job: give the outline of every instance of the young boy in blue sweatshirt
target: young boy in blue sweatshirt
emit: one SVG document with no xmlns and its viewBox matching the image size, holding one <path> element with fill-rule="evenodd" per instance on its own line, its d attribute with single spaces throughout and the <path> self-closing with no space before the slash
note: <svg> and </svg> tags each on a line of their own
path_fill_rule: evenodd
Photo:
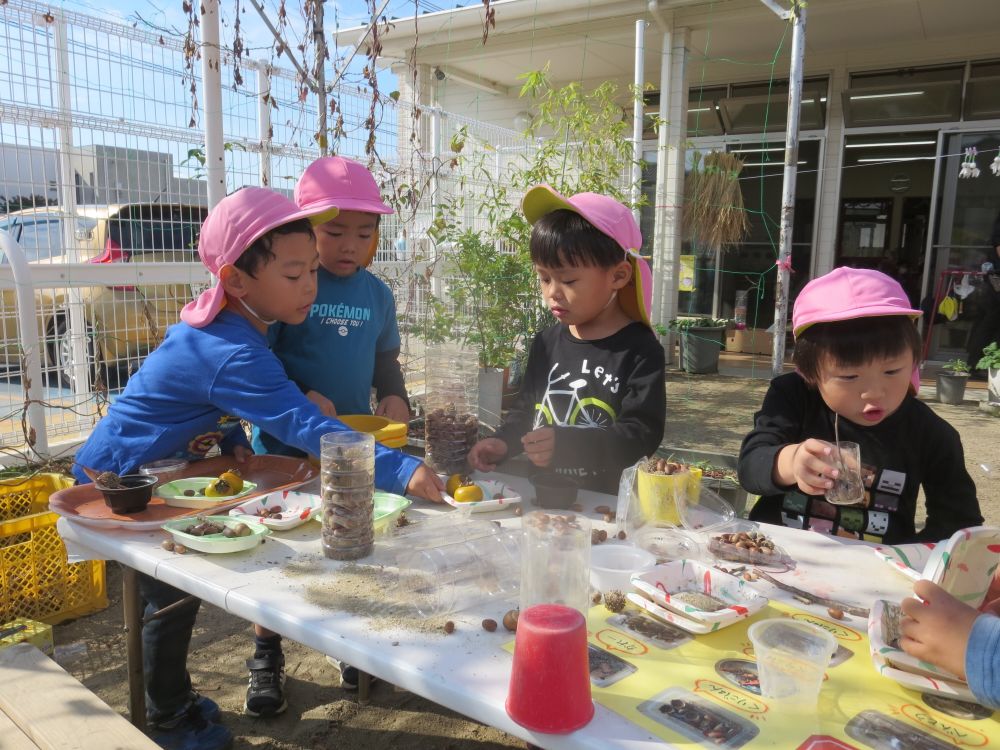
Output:
<svg viewBox="0 0 1000 750">
<path fill-rule="evenodd" d="M 172 457 L 201 458 L 216 445 L 240 462 L 252 453 L 240 425 L 241 418 L 257 423 L 290 445 L 317 455 L 322 434 L 349 429 L 342 423 L 323 415 L 286 376 L 279 360 L 267 349 L 266 330 L 273 321 L 300 323 L 309 312 L 316 293 L 317 253 L 312 225 L 329 220 L 336 210 L 305 212 L 279 194 L 263 188 L 244 188 L 222 200 L 209 214 L 203 226 L 198 247 L 202 261 L 219 282 L 182 310 L 182 322 L 170 328 L 162 344 L 150 355 L 76 455 L 74 473 L 81 482 L 89 481 L 81 467 L 125 474 L 150 461 Z M 143 651 L 148 723 L 153 740 L 168 750 L 214 750 L 230 746 L 233 735 L 219 723 L 219 706 L 193 692 L 186 666 L 187 651 L 200 602 L 194 601 L 152 621 L 143 628 Z M 381 487 L 439 501 L 443 485 L 434 473 L 416 459 L 377 445 L 375 481 Z M 187 597 L 184 592 L 142 574 L 138 581 L 147 616 Z M 251 690 L 256 676 L 260 692 L 270 692 L 283 681 L 283 657 L 278 644 L 252 671 Z"/>
</svg>

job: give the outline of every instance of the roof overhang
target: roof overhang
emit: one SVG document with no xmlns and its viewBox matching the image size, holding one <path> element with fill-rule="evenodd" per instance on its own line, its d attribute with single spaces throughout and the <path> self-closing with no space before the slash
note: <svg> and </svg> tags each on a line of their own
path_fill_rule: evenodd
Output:
<svg viewBox="0 0 1000 750">
<path fill-rule="evenodd" d="M 636 19 L 648 22 L 645 35 L 646 81 L 657 83 L 663 31 L 672 26 L 689 28 L 690 83 L 735 80 L 759 80 L 786 74 L 790 35 L 789 26 L 758 0 L 612 0 L 597 3 L 578 0 L 498 0 L 492 3 L 497 23 L 484 46 L 482 39 L 484 17 L 482 4 L 394 20 L 380 38 L 383 62 L 415 60 L 494 93 L 517 92 L 520 74 L 549 65 L 552 81 L 632 80 Z M 806 70 L 819 72 L 841 62 L 878 65 L 878 59 L 933 62 L 955 58 L 956 46 L 969 56 L 998 56 L 997 31 L 1000 27 L 1000 3 L 995 0 L 962 0 L 962 12 L 956 12 L 954 0 L 828 0 L 809 4 L 806 43 Z M 352 47 L 358 43 L 367 27 L 341 30 L 336 36 L 338 45 Z M 776 0 L 785 7 L 789 0 Z"/>
</svg>

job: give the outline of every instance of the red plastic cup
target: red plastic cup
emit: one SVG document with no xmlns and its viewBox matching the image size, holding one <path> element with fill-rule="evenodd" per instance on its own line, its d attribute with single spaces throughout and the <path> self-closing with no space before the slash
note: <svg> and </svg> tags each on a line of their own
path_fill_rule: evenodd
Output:
<svg viewBox="0 0 1000 750">
<path fill-rule="evenodd" d="M 586 623 L 582 614 L 574 608 L 556 604 L 539 604 L 527 608 L 521 612 L 518 620 L 511 678 L 506 705 L 507 714 L 520 725 L 533 731 L 557 734 L 569 733 L 589 723 L 594 713 L 589 672 Z"/>
</svg>

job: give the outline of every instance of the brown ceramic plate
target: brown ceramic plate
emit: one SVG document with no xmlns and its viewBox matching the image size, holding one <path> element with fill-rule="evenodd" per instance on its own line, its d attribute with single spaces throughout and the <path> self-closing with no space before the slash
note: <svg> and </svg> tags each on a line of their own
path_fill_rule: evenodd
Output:
<svg viewBox="0 0 1000 750">
<path fill-rule="evenodd" d="M 155 496 L 144 511 L 130 514 L 116 514 L 107 506 L 101 493 L 92 483 L 59 490 L 50 497 L 49 506 L 51 510 L 68 519 L 86 525 L 103 528 L 121 527 L 136 530 L 158 529 L 166 521 L 205 514 L 208 511 L 168 506 L 163 499 Z M 203 476 L 217 476 L 228 469 L 237 466 L 244 478 L 258 485 L 252 493 L 222 501 L 211 509 L 212 513 L 222 512 L 253 498 L 278 490 L 289 490 L 300 486 L 318 475 L 318 470 L 307 459 L 272 455 L 254 455 L 238 466 L 232 457 L 221 456 L 190 462 L 176 478 Z"/>
</svg>

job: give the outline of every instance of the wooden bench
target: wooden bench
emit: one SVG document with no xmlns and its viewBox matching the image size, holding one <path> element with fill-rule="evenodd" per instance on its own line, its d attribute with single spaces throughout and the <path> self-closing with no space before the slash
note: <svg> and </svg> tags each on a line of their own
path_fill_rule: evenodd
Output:
<svg viewBox="0 0 1000 750">
<path fill-rule="evenodd" d="M 0 733 L 2 750 L 138 750 L 159 748 L 152 740 L 104 703 L 93 693 L 34 646 L 23 643 L 0 650 Z"/>
</svg>

